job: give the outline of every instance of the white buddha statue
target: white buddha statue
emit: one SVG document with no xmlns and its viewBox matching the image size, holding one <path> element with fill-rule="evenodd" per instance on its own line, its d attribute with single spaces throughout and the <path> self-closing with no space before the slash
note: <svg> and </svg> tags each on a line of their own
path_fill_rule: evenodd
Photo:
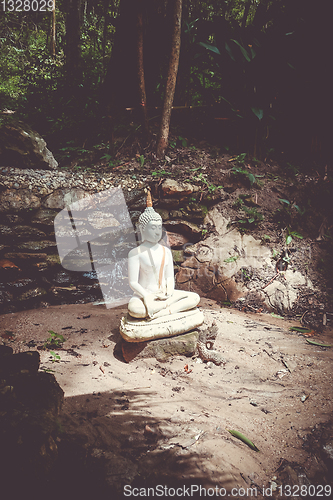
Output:
<svg viewBox="0 0 333 500">
<path fill-rule="evenodd" d="M 143 242 L 136 248 L 130 251 L 128 258 L 128 267 L 129 283 L 134 293 L 128 304 L 129 317 L 122 319 L 120 330 L 123 337 L 128 341 L 135 342 L 180 334 L 195 328 L 203 323 L 203 313 L 196 308 L 200 300 L 199 295 L 193 292 L 174 289 L 175 285 L 172 253 L 169 248 L 160 243 L 162 236 L 162 220 L 159 214 L 153 209 L 151 197 L 149 192 L 147 199 L 147 207 L 139 218 L 139 226 Z"/>
</svg>

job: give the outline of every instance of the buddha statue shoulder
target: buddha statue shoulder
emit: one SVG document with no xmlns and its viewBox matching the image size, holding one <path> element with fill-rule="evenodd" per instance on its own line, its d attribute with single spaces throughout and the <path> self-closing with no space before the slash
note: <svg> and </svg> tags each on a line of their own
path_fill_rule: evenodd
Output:
<svg viewBox="0 0 333 500">
<path fill-rule="evenodd" d="M 129 252 L 128 259 L 128 270 L 129 284 L 134 293 L 128 304 L 128 316 L 122 319 L 120 330 L 121 334 L 126 341 L 137 342 L 157 338 L 172 336 L 190 331 L 203 323 L 203 313 L 196 307 L 200 300 L 199 295 L 193 292 L 175 289 L 173 261 L 171 250 L 161 242 L 162 236 L 162 220 L 160 215 L 154 210 L 150 193 L 148 193 L 146 210 L 140 215 L 138 224 L 141 234 L 142 243 Z"/>
</svg>

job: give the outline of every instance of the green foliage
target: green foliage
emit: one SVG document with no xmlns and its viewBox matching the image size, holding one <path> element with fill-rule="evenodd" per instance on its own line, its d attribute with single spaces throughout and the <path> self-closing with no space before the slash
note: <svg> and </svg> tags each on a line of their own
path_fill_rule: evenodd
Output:
<svg viewBox="0 0 333 500">
<path fill-rule="evenodd" d="M 54 362 L 59 362 L 61 358 L 59 354 L 55 353 L 54 351 L 50 351 L 50 353 L 52 357 L 51 361 Z"/>
<path fill-rule="evenodd" d="M 209 183 L 209 182 L 206 178 L 203 173 L 201 173 L 197 176 L 194 176 L 193 179 L 197 181 L 201 182 L 207 187 L 208 191 L 212 193 L 214 192 L 218 189 L 223 189 L 223 186 L 219 185 L 220 186 L 216 186 L 213 184 Z"/>
<path fill-rule="evenodd" d="M 269 235 L 264 234 L 262 237 L 262 240 L 265 242 L 269 242 L 271 238 Z"/>
<path fill-rule="evenodd" d="M 176 137 L 178 138 L 169 141 L 169 148 L 170 146 L 173 150 L 174 149 L 179 145 L 180 145 L 185 148 L 187 147 L 187 140 L 181 136 Z"/>
<path fill-rule="evenodd" d="M 160 177 L 164 177 L 166 175 L 171 175 L 171 173 L 164 170 L 160 170 L 158 171 L 154 171 L 152 172 L 152 176 Z"/>
<path fill-rule="evenodd" d="M 264 221 L 264 216 L 260 213 L 258 212 L 256 207 L 250 207 L 242 206 L 242 210 L 245 214 L 244 218 L 238 220 L 238 223 L 245 226 L 249 227 L 252 226 L 257 226 L 263 219 Z"/>
<path fill-rule="evenodd" d="M 238 164 L 233 166 L 231 172 L 232 174 L 243 177 L 249 180 L 251 186 L 253 186 L 253 184 L 262 185 L 262 183 L 257 179 L 263 176 L 259 174 L 253 174 L 250 172 L 244 167 L 243 166 L 246 153 L 242 153 L 242 154 L 235 158 Z"/>
<path fill-rule="evenodd" d="M 280 203 L 283 205 L 283 209 L 290 215 L 292 215 L 292 209 L 294 208 L 300 215 L 304 215 L 305 211 L 305 209 L 303 210 L 301 210 L 299 206 L 293 203 L 286 199 L 279 199 Z"/>
<path fill-rule="evenodd" d="M 303 237 L 299 232 L 290 230 L 290 229 L 288 226 L 286 229 L 287 232 L 286 237 L 286 245 L 289 245 L 292 241 L 294 236 L 295 237 L 299 239 L 303 239 Z"/>
<path fill-rule="evenodd" d="M 318 35 L 318 26 L 311 21 L 320 13 L 320 28 L 325 15 L 319 8 L 311 13 L 304 2 L 299 2 L 299 9 L 294 9 L 294 2 L 267 1 L 227 0 L 220 2 L 214 0 L 210 2 L 194 2 L 183 14 L 182 50 L 177 83 L 176 101 L 191 106 L 203 105 L 205 109 L 193 111 L 193 125 L 198 125 L 210 137 L 205 125 L 212 122 L 211 109 L 218 109 L 221 117 L 229 119 L 233 137 L 226 137 L 226 150 L 246 149 L 258 157 L 286 149 L 271 143 L 287 123 L 296 123 L 295 114 L 299 106 L 291 106 L 294 89 L 304 86 L 317 96 L 321 79 L 317 73 L 313 59 L 322 57 L 322 47 L 326 46 Z M 110 122 L 105 103 L 112 93 L 113 83 L 107 69 L 111 54 L 116 56 L 127 45 L 135 48 L 130 32 L 130 23 L 134 19 L 130 8 L 119 15 L 123 2 L 89 1 L 82 5 L 78 78 L 74 82 L 67 78 L 65 53 L 68 47 L 66 24 L 68 20 L 68 2 L 60 0 L 56 3 L 56 56 L 50 56 L 50 15 L 39 12 L 1 12 L 0 25 L 0 92 L 1 108 L 7 107 L 16 111 L 18 116 L 43 133 L 53 150 L 73 138 L 77 147 L 99 140 L 110 139 Z M 163 99 L 169 48 L 168 30 L 172 27 L 160 2 L 151 2 L 151 8 L 144 10 L 145 42 L 145 67 L 147 99 L 151 106 L 160 106 Z M 127 106 L 137 106 L 134 87 L 127 86 L 127 74 L 136 75 L 135 57 L 124 59 L 126 85 L 120 85 L 111 99 L 123 110 Z M 243 176 L 253 185 L 258 182 L 251 172 L 243 167 L 242 159 L 234 168 L 234 174 Z M 180 134 L 169 142 L 170 148 L 188 147 L 188 140 Z M 299 168 L 287 163 L 287 171 L 296 176 Z M 305 64 L 309 64 L 308 77 L 304 82 Z M 310 40 L 307 35 L 311 26 L 314 34 Z M 301 57 L 295 47 L 304 47 Z M 285 84 L 293 76 L 289 91 Z M 112 115 L 116 122 L 121 121 L 117 114 Z M 309 123 L 314 122 L 309 111 Z M 103 157 L 110 163 L 114 159 Z M 60 155 L 69 153 L 62 150 Z"/>
<path fill-rule="evenodd" d="M 143 167 L 145 162 L 145 158 L 144 155 L 139 155 L 141 156 L 138 156 L 137 160 L 140 164 L 141 168 Z"/>
<path fill-rule="evenodd" d="M 239 255 L 234 255 L 236 256 L 232 256 L 226 259 L 224 259 L 224 262 L 229 263 L 235 262 L 239 257 Z"/>
<path fill-rule="evenodd" d="M 44 348 L 51 349 L 55 349 L 61 347 L 64 342 L 65 342 L 65 338 L 60 334 L 56 333 L 52 330 L 49 330 L 48 333 L 50 333 L 50 337 L 48 338 L 44 344 Z"/>
<path fill-rule="evenodd" d="M 259 212 L 256 207 L 248 207 L 244 205 L 244 201 L 247 197 L 247 195 L 240 195 L 233 205 L 234 207 L 239 209 L 243 211 L 245 215 L 238 219 L 237 223 L 240 224 L 243 229 L 259 226 L 258 225 L 263 219 L 264 221 L 264 216 Z"/>
</svg>

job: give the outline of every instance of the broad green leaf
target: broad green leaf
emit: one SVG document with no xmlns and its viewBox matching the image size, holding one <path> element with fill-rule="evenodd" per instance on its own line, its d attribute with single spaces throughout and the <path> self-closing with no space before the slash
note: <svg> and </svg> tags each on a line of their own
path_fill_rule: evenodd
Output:
<svg viewBox="0 0 333 500">
<path fill-rule="evenodd" d="M 234 62 L 235 60 L 235 59 L 233 55 L 230 47 L 227 43 L 226 41 L 225 43 L 225 48 L 230 57 Z"/>
<path fill-rule="evenodd" d="M 290 201 L 289 201 L 285 199 L 279 199 L 280 202 L 290 205 Z"/>
<path fill-rule="evenodd" d="M 232 41 L 238 45 L 241 51 L 244 58 L 249 62 L 251 61 L 251 59 L 248 54 L 245 48 L 236 40 L 232 39 L 231 41 Z"/>
<path fill-rule="evenodd" d="M 324 344 L 314 341 L 307 339 L 305 340 L 310 344 L 322 347 L 332 347 L 332 345 L 328 344 Z"/>
<path fill-rule="evenodd" d="M 233 262 L 237 260 L 239 256 L 233 256 L 231 257 L 230 257 L 226 259 L 224 259 L 224 262 L 229 263 Z"/>
<path fill-rule="evenodd" d="M 291 235 L 300 239 L 303 239 L 303 236 L 299 233 L 295 231 L 294 230 L 291 234 Z"/>
<path fill-rule="evenodd" d="M 199 42 L 199 46 L 200 45 L 209 50 L 219 55 L 220 55 L 220 52 L 218 48 L 214 46 L 203 42 Z"/>
<path fill-rule="evenodd" d="M 259 108 L 253 107 L 251 109 L 254 114 L 256 115 L 259 120 L 262 120 L 264 112 L 262 111 L 264 110 Z"/>
<path fill-rule="evenodd" d="M 289 245 L 292 241 L 292 236 L 290 235 L 289 234 L 286 238 L 286 244 Z"/>
<path fill-rule="evenodd" d="M 292 331 L 296 331 L 300 333 L 311 333 L 312 330 L 306 328 L 298 327 L 290 327 L 289 330 Z"/>
<path fill-rule="evenodd" d="M 253 218 L 252 218 L 248 219 L 249 224 L 250 223 L 252 223 L 256 220 Z"/>
<path fill-rule="evenodd" d="M 238 431 L 233 430 L 229 430 L 227 431 L 235 437 L 239 439 L 246 444 L 252 449 L 255 451 L 259 452 L 259 450 L 251 440 L 246 437 L 241 433 Z"/>
<path fill-rule="evenodd" d="M 255 176 L 251 173 L 249 173 L 247 174 L 250 181 L 251 185 L 256 181 Z"/>
</svg>

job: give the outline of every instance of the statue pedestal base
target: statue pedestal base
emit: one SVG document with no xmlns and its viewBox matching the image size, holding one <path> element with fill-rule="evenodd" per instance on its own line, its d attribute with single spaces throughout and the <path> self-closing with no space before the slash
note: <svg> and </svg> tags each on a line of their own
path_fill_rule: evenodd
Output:
<svg viewBox="0 0 333 500">
<path fill-rule="evenodd" d="M 203 324 L 204 320 L 203 312 L 196 308 L 191 310 L 161 317 L 151 320 L 145 320 L 132 318 L 129 314 L 122 318 L 120 326 L 120 335 L 128 342 L 140 342 L 178 335 L 188 332 Z"/>
<path fill-rule="evenodd" d="M 189 357 L 194 355 L 197 351 L 199 331 L 196 329 L 189 332 L 171 337 L 142 342 L 126 342 L 123 338 L 121 342 L 121 347 L 123 358 L 127 363 L 131 362 L 133 359 L 154 358 L 160 362 L 166 362 L 170 357 L 177 356 L 184 356 Z"/>
</svg>

